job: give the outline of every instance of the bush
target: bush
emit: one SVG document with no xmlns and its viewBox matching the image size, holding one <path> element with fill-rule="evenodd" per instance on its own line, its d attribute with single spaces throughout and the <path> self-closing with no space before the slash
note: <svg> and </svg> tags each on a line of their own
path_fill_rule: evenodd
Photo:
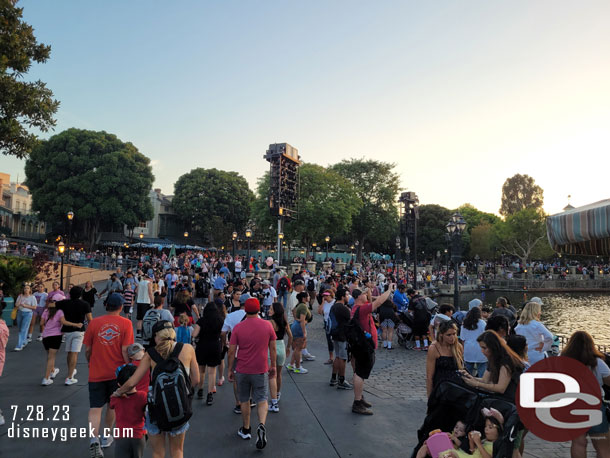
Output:
<svg viewBox="0 0 610 458">
<path fill-rule="evenodd" d="M 33 261 L 30 259 L 4 255 L 0 255 L 0 281 L 4 282 L 3 293 L 7 296 L 17 297 L 21 290 L 23 283 L 34 281 L 37 273 L 36 269 L 33 265 Z"/>
</svg>

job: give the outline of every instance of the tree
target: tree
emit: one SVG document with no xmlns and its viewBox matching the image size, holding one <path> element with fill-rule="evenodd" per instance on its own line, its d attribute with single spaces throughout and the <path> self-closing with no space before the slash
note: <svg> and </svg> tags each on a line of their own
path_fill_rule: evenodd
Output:
<svg viewBox="0 0 610 458">
<path fill-rule="evenodd" d="M 437 251 L 443 252 L 447 248 L 446 235 L 446 226 L 453 212 L 447 208 L 434 204 L 422 205 L 419 208 L 419 216 L 417 232 L 418 246 L 418 250 L 421 254 L 422 250 L 427 257 L 434 257 Z"/>
<path fill-rule="evenodd" d="M 362 205 L 352 185 L 336 173 L 319 165 L 305 163 L 300 166 L 300 188 L 298 198 L 298 219 L 294 221 L 287 221 L 283 230 L 287 240 L 293 240 L 301 243 L 307 248 L 314 242 L 321 243 L 328 234 L 333 241 L 349 232 L 353 218 Z M 258 182 L 256 200 L 253 204 L 253 216 L 258 230 L 257 237 L 262 235 L 272 240 L 275 238 L 275 229 L 278 220 L 270 215 L 268 202 L 269 182 L 268 171 Z"/>
<path fill-rule="evenodd" d="M 97 242 L 101 223 L 132 227 L 143 221 L 151 219 L 153 215 L 149 194 L 154 180 L 149 159 L 138 151 L 133 144 L 123 142 L 113 135 L 103 131 L 97 132 L 72 128 L 41 142 L 31 153 L 25 165 L 26 181 L 33 198 L 33 209 L 39 212 L 42 220 L 63 225 L 68 211 L 74 211 L 75 234 L 79 229 L 86 234 L 91 247 Z"/>
<path fill-rule="evenodd" d="M 33 62 L 40 63 L 46 62 L 50 56 L 51 47 L 37 43 L 32 27 L 21 20 L 23 9 L 16 7 L 17 0 L 0 0 L 0 149 L 4 155 L 13 155 L 20 158 L 26 157 L 37 143 L 37 136 L 29 130 L 36 129 L 45 132 L 55 126 L 56 121 L 53 116 L 59 107 L 59 102 L 53 99 L 53 93 L 42 81 L 26 82 L 22 80 L 23 75 L 28 72 Z"/>
<path fill-rule="evenodd" d="M 456 210 L 464 217 L 466 224 L 466 229 L 462 237 L 462 246 L 464 254 L 472 253 L 471 244 L 472 229 L 480 225 L 493 225 L 500 221 L 499 217 L 491 213 L 483 212 L 479 210 L 469 203 L 465 203 Z M 485 259 L 480 252 L 479 256 Z"/>
<path fill-rule="evenodd" d="M 500 210 L 500 214 L 504 216 L 512 215 L 526 208 L 537 210 L 541 210 L 543 205 L 543 190 L 535 182 L 533 178 L 527 175 L 517 174 L 506 180 L 502 188 L 502 201 Z"/>
<path fill-rule="evenodd" d="M 527 265 L 528 259 L 545 257 L 551 254 L 549 243 L 544 241 L 547 239 L 546 228 L 545 215 L 539 210 L 531 208 L 526 208 L 506 217 L 505 221 L 500 222 L 494 226 L 495 234 L 498 238 L 500 245 L 505 252 L 516 257 L 520 258 L 522 264 Z"/>
<path fill-rule="evenodd" d="M 196 168 L 181 176 L 175 184 L 175 193 L 172 203 L 176 212 L 187 228 L 204 237 L 212 244 L 229 240 L 233 231 L 240 230 L 246 226 L 250 217 L 250 206 L 254 196 L 245 179 L 236 172 L 213 169 Z"/>
<path fill-rule="evenodd" d="M 497 245 L 494 231 L 494 227 L 490 224 L 485 222 L 476 226 L 471 229 L 470 238 L 470 257 L 473 258 L 478 255 L 481 259 L 486 260 L 494 259 L 496 254 L 494 249 Z"/>
<path fill-rule="evenodd" d="M 393 239 L 396 235 L 398 230 L 398 209 L 397 200 L 400 189 L 399 184 L 399 176 L 393 172 L 395 164 L 372 160 L 356 159 L 342 161 L 330 167 L 331 170 L 337 173 L 351 183 L 362 203 L 360 210 L 354 217 L 351 231 L 360 243 L 358 247 L 358 259 L 362 258 L 361 253 L 364 248 L 381 250 L 394 245 Z"/>
</svg>

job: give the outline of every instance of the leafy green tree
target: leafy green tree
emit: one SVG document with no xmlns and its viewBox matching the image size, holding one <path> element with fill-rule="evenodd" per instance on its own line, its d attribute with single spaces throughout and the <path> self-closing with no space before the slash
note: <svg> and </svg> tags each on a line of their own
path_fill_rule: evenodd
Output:
<svg viewBox="0 0 610 458">
<path fill-rule="evenodd" d="M 143 221 L 151 219 L 153 215 L 149 194 L 154 180 L 149 159 L 138 151 L 133 144 L 123 142 L 113 135 L 103 131 L 97 132 L 72 128 L 41 142 L 31 153 L 25 165 L 26 181 L 33 198 L 33 209 L 40 213 L 41 219 L 62 226 L 69 210 L 74 212 L 74 232 L 83 231 L 92 247 L 98 241 L 101 223 L 132 227 Z"/>
<path fill-rule="evenodd" d="M 464 217 L 467 225 L 462 239 L 463 254 L 467 255 L 472 252 L 471 245 L 472 229 L 480 225 L 485 224 L 493 225 L 500 221 L 499 217 L 491 213 L 484 212 L 479 210 L 469 203 L 465 203 L 456 210 Z M 483 259 L 485 259 L 481 253 L 478 255 Z"/>
<path fill-rule="evenodd" d="M 495 235 L 498 239 L 501 247 L 506 253 L 518 257 L 524 266 L 532 258 L 541 258 L 549 256 L 552 254 L 547 238 L 545 216 L 541 211 L 533 208 L 526 208 L 506 217 L 505 221 L 501 221 L 494 226 Z"/>
<path fill-rule="evenodd" d="M 213 169 L 196 168 L 181 176 L 175 184 L 175 193 L 172 204 L 177 214 L 188 229 L 205 238 L 212 244 L 221 243 L 229 243 L 233 231 L 241 231 L 248 223 L 250 216 L 250 207 L 255 195 L 250 190 L 246 180 L 236 172 Z"/>
<path fill-rule="evenodd" d="M 473 258 L 478 255 L 483 260 L 489 260 L 494 259 L 497 253 L 494 249 L 498 246 L 494 231 L 494 226 L 486 222 L 484 222 L 472 228 L 470 235 L 470 257 Z"/>
<path fill-rule="evenodd" d="M 0 280 L 5 283 L 4 294 L 16 298 L 20 292 L 21 286 L 24 282 L 28 282 L 32 281 L 36 278 L 37 272 L 33 265 L 32 259 L 4 255 L 0 255 Z"/>
<path fill-rule="evenodd" d="M 6 155 L 13 155 L 20 158 L 26 157 L 37 143 L 37 137 L 30 129 L 37 129 L 44 132 L 55 126 L 56 121 L 53 117 L 59 106 L 59 102 L 53 99 L 53 92 L 41 81 L 29 82 L 23 81 L 23 75 L 28 72 L 33 62 L 41 64 L 49 60 L 51 47 L 37 42 L 31 26 L 22 21 L 23 8 L 16 8 L 17 0 L 0 0 L 0 151 Z"/>
<path fill-rule="evenodd" d="M 419 215 L 417 235 L 418 239 L 418 258 L 421 259 L 421 253 L 423 250 L 425 257 L 434 257 L 439 250 L 442 254 L 447 247 L 446 238 L 446 226 L 453 212 L 447 208 L 434 204 L 419 206 Z"/>
<path fill-rule="evenodd" d="M 299 169 L 300 181 L 300 189 L 298 197 L 298 220 L 286 222 L 283 231 L 287 240 L 299 243 L 308 248 L 315 242 L 322 247 L 324 238 L 328 235 L 333 241 L 346 234 L 350 229 L 354 215 L 360 210 L 361 203 L 356 192 L 351 184 L 333 171 L 315 164 L 303 163 Z M 257 239 L 265 237 L 270 240 L 274 240 L 278 220 L 270 215 L 268 203 L 269 181 L 269 173 L 267 172 L 258 182 L 256 199 L 252 206 L 253 211 L 252 215 L 257 227 Z"/>
<path fill-rule="evenodd" d="M 376 250 L 386 250 L 394 245 L 394 239 L 398 230 L 399 219 L 398 210 L 399 176 L 393 171 L 395 164 L 374 160 L 353 159 L 342 161 L 330 167 L 330 170 L 334 171 L 351 183 L 362 203 L 360 210 L 354 217 L 351 231 L 360 243 L 358 247 L 358 259 L 361 259 L 361 253 L 363 249 Z M 395 252 L 392 248 L 390 252 Z"/>
<path fill-rule="evenodd" d="M 501 215 L 506 216 L 514 214 L 525 208 L 537 210 L 541 210 L 543 205 L 543 192 L 542 188 L 535 184 L 534 179 L 527 175 L 516 174 L 506 180 L 502 188 L 502 198 L 500 212 Z"/>
</svg>

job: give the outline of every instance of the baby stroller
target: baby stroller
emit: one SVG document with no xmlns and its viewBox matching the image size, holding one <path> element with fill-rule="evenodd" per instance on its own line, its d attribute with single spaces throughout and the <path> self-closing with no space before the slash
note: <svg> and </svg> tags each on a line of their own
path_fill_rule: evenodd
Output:
<svg viewBox="0 0 610 458">
<path fill-rule="evenodd" d="M 403 346 L 407 349 L 412 349 L 414 345 L 413 332 L 413 319 L 410 313 L 406 310 L 403 311 L 398 314 L 398 324 L 396 328 L 396 333 L 399 346 Z"/>
<path fill-rule="evenodd" d="M 514 443 L 518 433 L 523 429 L 515 405 L 507 400 L 478 392 L 470 388 L 447 381 L 441 383 L 434 389 L 428 401 L 428 413 L 421 427 L 417 432 L 419 441 L 412 454 L 412 458 L 414 458 L 431 431 L 439 428 L 443 431 L 451 431 L 456 422 L 461 419 L 466 425 L 467 432 L 474 430 L 483 431 L 485 421 L 480 409 L 485 407 L 498 409 L 504 418 L 504 427 L 503 434 L 494 442 L 493 453 L 493 458 L 512 458 Z"/>
</svg>

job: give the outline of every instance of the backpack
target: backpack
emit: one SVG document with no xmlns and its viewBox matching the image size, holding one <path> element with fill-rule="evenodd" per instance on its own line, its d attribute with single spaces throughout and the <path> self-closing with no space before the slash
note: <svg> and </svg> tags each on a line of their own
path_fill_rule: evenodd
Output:
<svg viewBox="0 0 610 458">
<path fill-rule="evenodd" d="M 287 278 L 283 277 L 279 280 L 278 284 L 278 288 L 281 293 L 283 293 L 287 291 L 288 289 L 288 282 Z"/>
<path fill-rule="evenodd" d="M 191 343 L 191 333 L 188 327 L 184 326 L 180 326 L 175 329 L 176 331 L 176 341 L 182 343 Z"/>
<path fill-rule="evenodd" d="M 308 281 L 307 286 L 307 290 L 310 291 L 315 291 L 315 282 L 313 278 L 310 278 Z"/>
<path fill-rule="evenodd" d="M 154 309 L 149 309 L 146 313 L 143 319 L 142 326 L 142 339 L 146 342 L 151 342 L 153 335 L 152 329 L 156 323 L 161 320 L 161 311 Z"/>
<path fill-rule="evenodd" d="M 366 337 L 365 333 L 360 323 L 359 316 L 360 308 L 358 308 L 345 327 L 346 340 L 348 344 L 349 350 L 352 353 L 360 353 L 364 351 L 374 351 L 374 344 L 371 339 Z"/>
<path fill-rule="evenodd" d="M 148 408 L 151 420 L 163 431 L 167 432 L 186 423 L 192 415 L 192 403 L 193 391 L 190 380 L 182 363 L 178 357 L 183 347 L 183 343 L 176 343 L 173 351 L 167 359 L 163 359 L 154 347 L 147 351 L 156 364 L 152 374 L 150 391 L 148 397 Z"/>
<path fill-rule="evenodd" d="M 202 278 L 201 278 L 196 282 L 195 287 L 196 297 L 199 298 L 204 298 L 208 296 L 209 294 L 209 286 L 206 280 Z"/>
<path fill-rule="evenodd" d="M 329 312 L 328 318 L 325 322 L 325 327 L 326 333 L 333 337 L 337 334 L 338 328 L 338 322 L 333 311 L 331 306 L 331 310 Z"/>
</svg>

